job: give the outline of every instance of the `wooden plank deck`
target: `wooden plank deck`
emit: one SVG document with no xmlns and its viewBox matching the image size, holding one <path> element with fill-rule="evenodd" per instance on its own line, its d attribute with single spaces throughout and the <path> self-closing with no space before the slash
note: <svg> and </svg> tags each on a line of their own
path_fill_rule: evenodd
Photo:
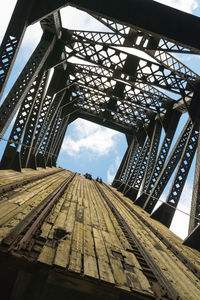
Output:
<svg viewBox="0 0 200 300">
<path fill-rule="evenodd" d="M 149 276 L 145 275 L 144 268 L 134 251 L 132 243 L 118 221 L 115 214 L 99 191 L 94 181 L 86 179 L 81 175 L 76 175 L 72 181 L 46 217 L 33 239 L 29 251 L 23 249 L 23 256 L 42 266 L 48 266 L 53 270 L 59 270 L 68 277 L 79 276 L 81 281 L 88 280 L 97 285 L 99 281 L 104 285 L 130 295 L 134 299 L 135 295 L 139 295 L 145 299 L 154 299 L 155 297 Z M 124 201 L 120 201 L 105 184 L 99 184 L 111 203 L 116 208 L 131 230 L 136 240 L 147 253 L 162 274 L 183 299 L 200 299 L 199 280 L 167 247 L 138 216 L 138 214 L 163 234 L 172 242 L 177 244 L 176 248 L 187 253 L 199 267 L 200 257 L 198 253 L 181 245 L 181 240 L 156 221 L 150 219 L 147 213 L 134 206 L 130 200 L 117 192 Z M 24 218 L 30 212 L 69 175 L 69 170 L 42 179 L 37 182 L 30 183 L 2 196 L 0 203 L 0 240 L 2 241 Z M 60 228 L 67 233 L 63 239 L 55 238 L 55 231 Z M 16 174 L 8 171 L 7 176 L 12 180 L 16 179 Z M 128 204 L 138 213 L 135 214 L 129 209 Z M 30 169 L 23 173 L 30 177 Z M 0 173 L 0 177 L 5 181 L 5 174 Z"/>
</svg>

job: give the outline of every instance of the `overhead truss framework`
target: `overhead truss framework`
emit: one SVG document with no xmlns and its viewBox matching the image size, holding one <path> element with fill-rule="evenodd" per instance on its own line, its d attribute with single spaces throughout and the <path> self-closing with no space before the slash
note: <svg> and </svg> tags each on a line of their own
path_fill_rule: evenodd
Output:
<svg viewBox="0 0 200 300">
<path fill-rule="evenodd" d="M 0 49 L 0 92 L 2 96 L 4 90 L 26 29 L 32 23 L 40 21 L 43 32 L 41 40 L 5 99 L 0 109 L 0 139 L 3 137 L 13 118 L 18 113 L 0 164 L 2 169 L 12 168 L 19 171 L 24 167 L 36 168 L 55 165 L 67 127 L 71 122 L 80 117 L 122 132 L 127 136 L 128 147 L 112 184 L 151 214 L 169 228 L 177 206 L 194 157 L 197 149 L 194 188 L 191 206 L 190 231 L 199 230 L 200 212 L 200 200 L 199 196 L 200 182 L 199 134 L 200 84 L 200 76 L 177 59 L 177 54 L 200 54 L 200 41 L 199 37 L 200 19 L 163 5 L 154 1 L 142 0 L 107 1 L 103 0 L 97 1 L 33 0 L 28 2 L 24 0 L 18 0 Z M 74 6 L 85 11 L 99 23 L 99 27 L 105 29 L 98 31 L 70 30 L 62 26 L 60 9 L 68 5 Z M 166 202 L 153 212 L 155 206 L 174 172 L 175 174 Z M 183 113 L 188 114 L 188 120 L 179 136 L 175 135 L 180 118 Z M 190 237 L 185 243 L 195 247 L 195 238 Z M 176 137 L 175 145 L 171 146 Z M 54 75 L 50 75 L 52 69 Z"/>
</svg>

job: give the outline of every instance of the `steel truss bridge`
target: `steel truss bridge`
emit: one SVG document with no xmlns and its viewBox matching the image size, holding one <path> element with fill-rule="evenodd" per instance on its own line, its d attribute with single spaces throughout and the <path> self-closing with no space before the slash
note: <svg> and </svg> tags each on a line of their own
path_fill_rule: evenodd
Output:
<svg viewBox="0 0 200 300">
<path fill-rule="evenodd" d="M 196 164 L 190 218 L 189 232 L 193 233 L 185 240 L 186 244 L 199 249 L 200 191 L 200 149 L 199 130 L 200 108 L 200 79 L 198 75 L 176 58 L 178 54 L 200 54 L 200 40 L 199 36 L 200 18 L 187 14 L 153 1 L 141 0 L 108 1 L 76 0 L 18 0 L 0 49 L 0 90 L 2 95 L 26 30 L 28 26 L 39 21 L 44 32 L 38 45 L 5 99 L 0 109 L 0 138 L 2 139 L 16 113 L 17 117 L 11 131 L 1 162 L 1 169 L 15 169 L 55 166 L 67 127 L 75 119 L 82 118 L 119 131 L 127 135 L 128 147 L 114 180 L 113 185 L 149 213 L 169 228 L 175 212 L 194 157 L 196 152 Z M 85 11 L 108 29 L 103 32 L 95 32 L 79 30 L 68 30 L 62 26 L 60 9 L 69 5 Z M 153 212 L 156 204 L 174 172 L 174 178 L 165 203 Z M 188 118 L 178 137 L 174 136 L 182 114 L 187 114 Z M 138 57 L 132 49 L 138 49 L 147 55 Z M 53 67 L 53 77 L 49 75 Z M 176 137 L 175 145 L 171 146 Z M 76 58 L 72 64 L 71 58 Z"/>
</svg>

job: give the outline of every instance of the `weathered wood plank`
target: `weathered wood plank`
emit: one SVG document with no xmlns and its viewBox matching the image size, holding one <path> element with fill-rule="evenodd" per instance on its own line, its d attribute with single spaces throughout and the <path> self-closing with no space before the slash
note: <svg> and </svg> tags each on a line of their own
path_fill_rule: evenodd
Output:
<svg viewBox="0 0 200 300">
<path fill-rule="evenodd" d="M 80 252 L 77 252 L 72 250 L 71 254 L 70 255 L 70 260 L 68 270 L 71 271 L 78 273 L 81 273 L 82 265 L 82 256 Z"/>
<path fill-rule="evenodd" d="M 44 245 L 44 247 L 43 247 L 41 252 L 38 258 L 38 261 L 45 264 L 50 265 L 54 264 L 53 263 L 55 253 L 55 249 L 51 247 Z"/>
<path fill-rule="evenodd" d="M 82 254 L 83 252 L 83 224 L 79 222 L 75 222 L 72 240 L 72 251 L 79 252 Z"/>
<path fill-rule="evenodd" d="M 84 225 L 84 239 L 83 246 L 84 244 L 83 249 L 84 255 L 86 255 L 95 257 L 94 244 L 94 242 L 92 232 L 92 227 L 88 225 Z"/>
<path fill-rule="evenodd" d="M 119 287 L 125 288 L 125 289 L 129 290 L 127 283 L 127 281 L 125 273 L 123 269 L 122 263 L 121 263 L 120 259 L 118 259 L 110 258 L 111 267 L 112 269 L 114 278 L 116 282 L 116 285 Z"/>
<path fill-rule="evenodd" d="M 108 262 L 107 261 L 98 259 L 98 263 L 99 273 L 100 279 L 103 281 L 110 282 L 108 283 L 114 284 L 115 282 L 111 268 Z"/>
<path fill-rule="evenodd" d="M 95 246 L 97 257 L 99 260 L 103 260 L 108 263 L 109 262 L 107 253 L 104 243 L 104 241 L 101 235 L 100 231 L 94 228 L 93 229 L 93 233 L 95 244 Z"/>
<path fill-rule="evenodd" d="M 99 279 L 98 271 L 97 267 L 96 258 L 94 256 L 86 255 L 85 253 L 84 258 L 84 275 L 86 275 L 94 278 Z"/>
<path fill-rule="evenodd" d="M 67 239 L 65 240 L 60 241 L 58 247 L 57 247 L 54 261 L 54 265 L 60 266 L 61 267 L 66 268 L 69 262 L 70 254 L 71 238 L 67 237 Z"/>
</svg>

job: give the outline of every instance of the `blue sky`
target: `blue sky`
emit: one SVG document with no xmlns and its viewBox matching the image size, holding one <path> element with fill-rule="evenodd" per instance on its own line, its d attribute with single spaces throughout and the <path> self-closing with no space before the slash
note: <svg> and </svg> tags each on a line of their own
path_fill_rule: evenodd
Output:
<svg viewBox="0 0 200 300">
<path fill-rule="evenodd" d="M 60 154 L 58 161 L 58 166 L 82 173 L 88 172 L 92 174 L 94 178 L 98 176 L 102 177 L 105 182 L 111 183 L 114 176 L 125 151 L 127 146 L 126 139 L 124 135 L 114 131 L 84 120 L 79 119 L 72 123 L 68 128 Z M 6 95 L 39 41 L 41 34 L 40 24 L 35 24 L 27 29 L 25 36 L 9 81 L 3 97 L 0 103 L 1 104 Z M 65 27 L 75 29 L 104 31 L 106 29 L 95 20 L 90 18 L 86 13 L 79 11 L 73 8 L 67 7 L 61 11 L 63 26 Z M 163 3 L 193 14 L 200 16 L 200 0 L 164 0 L 159 2 Z M 5 31 L 13 9 L 17 0 L 5 0 L 0 13 L 1 22 L 0 35 L 0 41 Z M 193 166 L 179 205 L 179 209 L 189 212 L 188 198 L 191 197 L 194 167 Z M 186 226 L 180 226 L 180 224 L 186 224 L 189 218 L 177 212 L 178 216 L 172 225 L 172 229 L 183 238 L 186 234 Z M 186 55 L 178 56 L 184 63 L 199 73 L 200 58 L 196 56 L 194 57 Z M 7 142 L 0 141 L 0 155 Z M 162 197 L 163 200 L 167 194 L 168 185 Z M 7 139 L 9 136 L 9 129 L 4 138 Z M 184 119 L 180 126 L 183 127 Z"/>
</svg>

